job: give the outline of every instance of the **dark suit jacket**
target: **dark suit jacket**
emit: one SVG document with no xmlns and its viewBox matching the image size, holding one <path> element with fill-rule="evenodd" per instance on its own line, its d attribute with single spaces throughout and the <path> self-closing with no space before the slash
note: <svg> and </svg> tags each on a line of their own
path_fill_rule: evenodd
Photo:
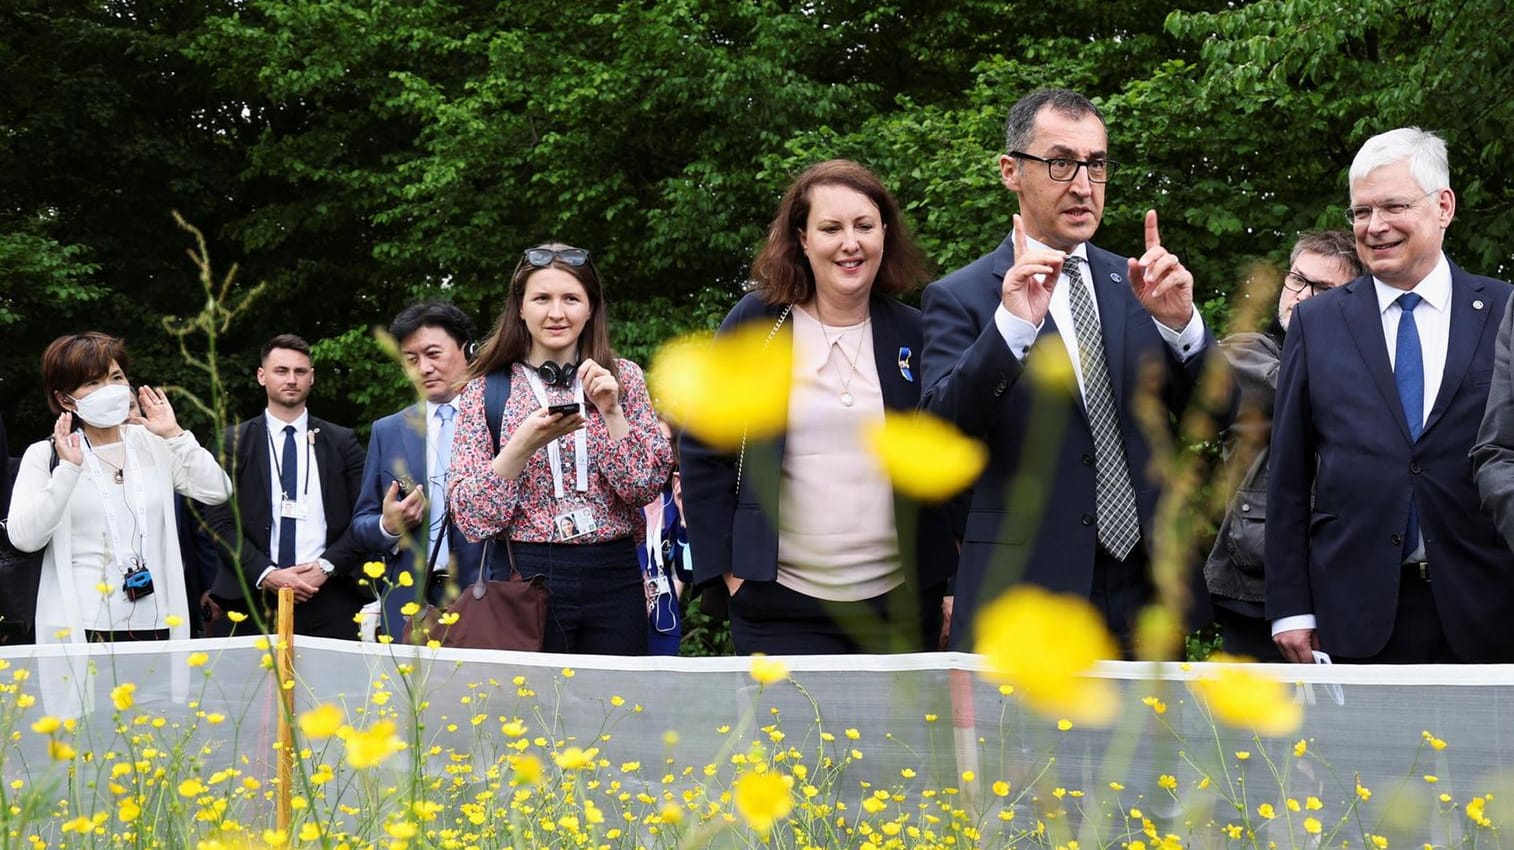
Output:
<svg viewBox="0 0 1514 850">
<path fill-rule="evenodd" d="M 1514 661 L 1514 632 L 1507 619 L 1514 610 L 1514 559 L 1488 515 L 1482 512 L 1469 458 L 1488 397 L 1498 321 L 1511 292 L 1507 283 L 1466 273 L 1452 265 L 1451 323 L 1442 383 L 1419 440 L 1411 442 L 1390 362 L 1374 285 L 1370 275 L 1306 301 L 1295 309 L 1285 343 L 1273 424 L 1266 547 L 1268 619 L 1313 612 L 1322 650 L 1348 657 L 1368 657 L 1382 651 L 1394 629 L 1399 587 L 1402 540 L 1412 492 L 1427 553 L 1436 607 L 1452 650 L 1464 661 Z"/>
<path fill-rule="evenodd" d="M 716 452 L 685 433 L 679 445 L 684 500 L 696 585 L 718 581 L 725 571 L 746 580 L 773 581 L 777 576 L 779 477 L 785 441 L 748 442 L 739 494 L 736 490 L 736 456 Z M 922 342 L 919 312 L 891 298 L 875 294 L 870 302 L 875 361 L 886 409 L 911 411 L 917 405 L 920 381 L 917 365 Z M 955 553 L 944 511 L 936 507 L 910 509 L 920 513 L 914 572 L 908 578 L 918 589 L 943 584 L 954 567 Z M 784 308 L 765 304 L 757 294 L 748 294 L 734 307 L 720 326 L 723 333 L 747 322 L 774 323 Z M 899 367 L 901 348 L 909 348 L 910 376 L 906 378 Z M 904 516 L 905 505 L 896 500 L 896 516 Z"/>
<path fill-rule="evenodd" d="M 356 639 L 358 626 L 351 619 L 367 598 L 355 582 L 363 577 L 360 567 L 371 555 L 354 537 L 350 528 L 364 464 L 364 450 L 350 429 L 310 416 L 307 424 L 312 434 L 318 429 L 313 448 L 322 492 L 323 509 L 327 525 L 327 544 L 322 556 L 336 567 L 315 597 L 296 606 L 295 629 L 302 634 Z M 268 550 L 273 521 L 271 499 L 273 473 L 267 448 L 269 440 L 265 417 L 261 414 L 223 432 L 220 456 L 227 465 L 235 492 L 235 506 L 240 515 L 240 532 L 231 503 L 206 510 L 207 522 L 225 547 L 223 567 L 211 591 L 220 598 L 233 599 L 242 596 L 241 584 L 230 571 L 230 565 L 239 564 L 247 586 L 252 588 L 265 569 L 275 563 Z"/>
<path fill-rule="evenodd" d="M 426 404 L 419 403 L 374 422 L 357 502 L 352 521 L 352 535 L 365 550 L 382 551 L 388 568 L 388 587 L 383 590 L 384 630 L 398 640 L 403 634 L 404 617 L 399 611 L 405 604 L 416 599 L 416 588 L 422 584 L 434 541 L 430 539 L 428 522 L 424 521 L 411 532 L 403 536 L 393 552 L 380 530 L 383 498 L 391 483 L 397 480 L 412 486 L 428 487 L 426 447 Z M 460 586 L 476 579 L 483 546 L 467 540 L 454 526 L 447 538 L 452 566 L 447 570 Z M 434 603 L 440 601 L 439 583 L 427 579 L 428 600 Z M 410 571 L 416 583 L 407 589 L 396 582 L 401 571 Z"/>
<path fill-rule="evenodd" d="M 988 444 L 990 463 L 974 487 L 963 533 L 952 628 L 953 645 L 971 646 L 971 624 L 978 609 L 1018 581 L 1029 581 L 1055 591 L 1087 596 L 1091 593 L 1097 543 L 1094 448 L 1091 430 L 1077 388 L 1048 389 L 1031 378 L 1005 342 L 994 321 L 1005 273 L 1014 265 L 1012 236 L 991 252 L 924 289 L 925 337 L 923 406 Z M 1201 351 L 1184 362 L 1175 357 L 1125 279 L 1126 259 L 1089 244 L 1087 251 L 1108 366 L 1146 546 L 1160 487 L 1149 473 L 1152 451 L 1132 412 L 1145 367 L 1154 367 L 1161 401 L 1170 412 L 1184 410 L 1196 381 L 1217 348 L 1207 330 Z M 1049 315 L 1026 360 L 1046 359 L 1054 372 L 1073 375 L 1066 350 Z M 1208 623 L 1210 610 L 1201 575 L 1193 571 L 1190 623 Z"/>
</svg>

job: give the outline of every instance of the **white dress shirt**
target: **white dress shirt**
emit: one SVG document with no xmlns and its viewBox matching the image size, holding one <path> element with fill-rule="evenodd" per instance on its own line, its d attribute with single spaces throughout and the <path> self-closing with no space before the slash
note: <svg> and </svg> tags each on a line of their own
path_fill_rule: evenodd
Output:
<svg viewBox="0 0 1514 850">
<path fill-rule="evenodd" d="M 276 561 L 280 543 L 283 493 L 280 478 L 285 437 L 284 428 L 290 425 L 295 427 L 294 442 L 297 452 L 297 492 L 289 495 L 304 507 L 304 518 L 296 520 L 295 563 L 302 564 L 320 560 L 326 546 L 327 528 L 317 459 L 311 432 L 308 427 L 308 410 L 291 422 L 282 421 L 270 410 L 265 410 L 265 423 L 269 438 L 268 454 L 270 466 L 270 506 L 272 521 L 268 551 Z M 260 588 L 263 580 L 276 567 L 270 566 L 259 576 L 257 584 Z"/>
<path fill-rule="evenodd" d="M 1048 311 L 1063 342 L 1074 370 L 1081 395 L 1086 399 L 1086 390 L 1068 290 L 1071 284 L 1064 267 L 1052 292 Z M 1001 302 L 995 313 L 995 323 L 1006 343 L 1016 358 L 1022 361 L 1042 328 L 1010 313 Z M 1187 325 L 1178 332 L 1152 319 L 1162 339 L 1179 359 L 1185 362 L 1201 350 L 1204 338 L 1204 323 L 1196 307 Z M 1078 245 L 1069 255 L 1084 259 L 1081 283 L 1088 291 L 1096 310 L 1100 309 L 1096 291 L 1092 286 L 1093 269 L 1087 261 L 1087 243 Z M 1027 236 L 1027 249 L 1053 250 Z M 1124 281 L 1120 285 L 1129 286 L 1129 281 Z"/>
<path fill-rule="evenodd" d="M 1427 276 L 1409 290 L 1398 289 L 1373 278 L 1390 366 L 1396 368 L 1397 331 L 1403 312 L 1396 300 L 1408 290 L 1419 294 L 1423 299 L 1414 312 L 1415 325 L 1421 345 L 1424 383 L 1424 395 L 1422 406 L 1423 423 L 1427 421 L 1438 395 L 1444 372 L 1449 339 L 1452 287 L 1449 263 L 1443 253 L 1437 264 Z M 1272 632 L 1274 636 L 1285 631 L 1317 628 L 1317 620 L 1314 614 L 1300 614 L 1279 619 L 1273 623 Z M 1422 532 L 1416 549 L 1409 555 L 1408 561 L 1426 561 L 1424 538 Z M 1394 413 L 1402 416 L 1401 408 Z"/>
</svg>

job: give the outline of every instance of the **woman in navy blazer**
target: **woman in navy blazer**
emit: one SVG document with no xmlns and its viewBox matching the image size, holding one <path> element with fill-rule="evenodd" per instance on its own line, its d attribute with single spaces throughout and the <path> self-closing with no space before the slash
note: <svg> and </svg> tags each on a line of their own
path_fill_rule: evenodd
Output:
<svg viewBox="0 0 1514 850">
<path fill-rule="evenodd" d="M 683 487 L 696 584 L 729 593 L 732 636 L 739 653 L 812 654 L 933 648 L 940 628 L 940 600 L 955 563 L 955 545 L 943 510 L 920 508 L 893 497 L 880 465 L 866 454 L 860 429 L 889 410 L 914 410 L 920 395 L 916 356 L 922 345 L 921 314 L 893 297 L 919 286 L 927 278 L 922 254 L 909 236 L 895 201 L 875 175 L 853 161 L 832 160 L 810 167 L 788 189 L 753 266 L 754 287 L 725 318 L 720 333 L 753 321 L 772 327 L 772 343 L 794 345 L 794 381 L 789 398 L 788 433 L 774 440 L 748 443 L 735 455 L 718 452 L 685 434 L 681 443 Z M 921 511 L 913 542 L 899 537 L 896 516 L 903 511 Z"/>
</svg>

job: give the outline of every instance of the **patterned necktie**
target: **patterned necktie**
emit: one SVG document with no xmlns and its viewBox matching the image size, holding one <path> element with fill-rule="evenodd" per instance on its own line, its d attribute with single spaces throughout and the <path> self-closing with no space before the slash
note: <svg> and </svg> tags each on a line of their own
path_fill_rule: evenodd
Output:
<svg viewBox="0 0 1514 850">
<path fill-rule="evenodd" d="M 1424 370 L 1421 344 L 1413 311 L 1423 300 L 1422 296 L 1408 291 L 1396 299 L 1401 311 L 1397 332 L 1394 373 L 1398 392 L 1412 441 L 1418 441 L 1423 429 L 1424 391 Z M 1405 528 L 1402 553 L 1405 560 L 1419 547 L 1419 528 L 1413 495 L 1411 490 L 1408 518 Z"/>
<path fill-rule="evenodd" d="M 282 501 L 291 502 L 297 499 L 297 473 L 298 457 L 295 440 L 295 427 L 287 424 L 283 429 L 284 436 L 281 460 L 280 485 L 282 490 Z M 287 567 L 296 563 L 296 519 L 289 515 L 282 515 L 280 521 L 279 545 L 277 567 Z"/>
<path fill-rule="evenodd" d="M 1121 436 L 1117 410 L 1107 369 L 1099 315 L 1080 274 L 1082 258 L 1070 255 L 1064 262 L 1064 272 L 1068 278 L 1070 302 L 1084 385 L 1084 399 L 1095 448 L 1096 462 L 1096 503 L 1099 541 L 1109 553 L 1123 561 L 1140 539 L 1140 527 L 1134 493 Z"/>
<path fill-rule="evenodd" d="M 438 536 L 446 534 L 446 490 L 454 430 L 455 407 L 449 403 L 442 403 L 438 407 L 435 414 L 438 421 L 434 467 L 431 472 L 429 525 L 432 535 L 430 539 L 433 545 Z M 444 540 L 437 554 L 437 568 L 445 568 L 449 561 L 449 544 Z"/>
</svg>

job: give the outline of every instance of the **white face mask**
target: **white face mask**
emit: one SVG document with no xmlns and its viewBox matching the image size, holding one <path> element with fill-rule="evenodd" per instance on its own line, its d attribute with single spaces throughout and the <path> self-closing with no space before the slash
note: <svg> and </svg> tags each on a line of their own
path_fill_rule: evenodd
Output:
<svg viewBox="0 0 1514 850">
<path fill-rule="evenodd" d="M 76 414 L 86 423 L 97 428 L 111 428 L 122 424 L 129 414 L 131 393 L 130 387 L 122 384 L 111 384 L 102 387 L 80 399 L 74 399 L 76 406 Z"/>
</svg>

